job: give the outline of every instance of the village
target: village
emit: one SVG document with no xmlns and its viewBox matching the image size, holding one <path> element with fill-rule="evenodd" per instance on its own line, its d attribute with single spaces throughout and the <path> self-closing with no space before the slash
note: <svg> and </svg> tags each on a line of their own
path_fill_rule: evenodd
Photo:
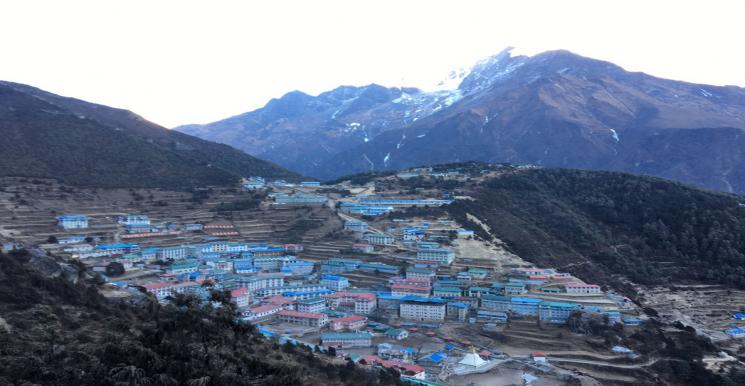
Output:
<svg viewBox="0 0 745 386">
<path fill-rule="evenodd" d="M 442 208 L 463 197 L 435 190 L 394 191 L 379 183 L 323 185 L 316 181 L 294 183 L 250 177 L 236 189 L 195 201 L 196 194 L 155 191 L 149 199 L 136 199 L 140 193 L 120 192 L 118 204 L 89 207 L 78 205 L 75 212 L 46 214 L 33 203 L 23 203 L 12 210 L 13 221 L 0 228 L 2 238 L 42 248 L 55 255 L 83 262 L 108 280 L 102 292 L 112 298 L 140 297 L 145 292 L 167 303 L 177 294 L 191 294 L 208 303 L 211 291 L 228 291 L 238 310 L 236 317 L 257 326 L 262 335 L 279 342 L 307 346 L 337 362 L 349 360 L 363 366 L 379 366 L 396 370 L 405 382 L 417 385 L 494 385 L 511 384 L 562 385 L 574 379 L 586 384 L 608 381 L 633 383 L 633 377 L 623 372 L 650 364 L 622 345 L 603 352 L 590 339 L 567 326 L 589 322 L 632 329 L 644 324 L 645 316 L 634 302 L 599 283 L 588 283 L 551 267 L 536 267 L 447 217 L 426 217 L 410 208 Z M 392 181 L 418 177 L 449 179 L 467 178 L 459 170 L 439 171 L 416 169 L 385 177 Z M 249 209 L 223 212 L 207 208 L 239 202 L 242 196 L 256 201 Z M 48 189 L 48 202 L 70 199 L 56 189 Z M 1 190 L 10 200 L 14 195 L 12 181 Z M 3 250 L 15 248 L 15 242 L 5 241 Z M 732 328 L 733 336 L 744 330 Z"/>
</svg>

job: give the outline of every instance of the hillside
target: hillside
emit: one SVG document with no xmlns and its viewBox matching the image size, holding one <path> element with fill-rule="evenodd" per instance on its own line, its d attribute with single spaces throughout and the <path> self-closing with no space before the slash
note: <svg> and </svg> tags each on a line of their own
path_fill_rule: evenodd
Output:
<svg viewBox="0 0 745 386">
<path fill-rule="evenodd" d="M 345 103 L 327 103 L 329 96 L 340 92 L 336 90 L 315 97 L 291 93 L 255 111 L 210 124 L 177 128 L 191 134 L 232 145 L 308 175 L 328 179 L 361 171 L 398 169 L 411 166 L 464 161 L 503 162 L 553 167 L 620 171 L 667 178 L 719 191 L 745 193 L 745 101 L 745 89 L 695 84 L 658 78 L 642 73 L 629 72 L 611 63 L 583 57 L 566 51 L 551 51 L 532 56 L 514 56 L 507 50 L 475 65 L 450 83 L 463 79 L 457 88 L 429 92 L 413 89 L 391 89 L 381 97 L 348 111 L 344 106 L 368 100 L 359 92 L 373 86 L 356 88 L 347 96 L 334 99 Z M 280 149 L 293 134 L 299 135 L 307 148 L 302 160 L 288 158 Z"/>
<path fill-rule="evenodd" d="M 259 160 L 229 146 L 211 142 L 163 128 L 147 121 L 131 112 L 59 96 L 28 86 L 0 81 L 0 135 L 4 138 L 0 152 L 0 176 L 53 177 L 70 184 L 104 187 L 184 187 L 233 184 L 242 176 L 257 175 L 292 178 L 299 176 L 265 161 Z"/>
<path fill-rule="evenodd" d="M 470 221 L 466 214 L 473 215 L 489 226 L 492 235 L 505 242 L 514 253 L 540 266 L 551 266 L 572 272 L 594 282 L 608 282 L 613 275 L 622 275 L 639 284 L 664 285 L 683 283 L 718 284 L 745 289 L 745 197 L 704 191 L 657 178 L 635 176 L 623 173 L 552 169 L 515 169 L 478 184 L 466 185 L 467 193 L 475 200 L 459 200 L 447 209 L 455 218 L 476 228 L 484 237 L 490 237 L 480 226 Z"/>
<path fill-rule="evenodd" d="M 212 294 L 221 307 L 201 306 L 197 300 L 180 296 L 173 305 L 161 305 L 152 298 L 141 297 L 139 305 L 108 300 L 98 293 L 94 276 L 73 264 L 61 264 L 48 257 L 35 256 L 22 252 L 9 255 L 0 254 L 0 378 L 0 385 L 34 384 L 39 385 L 300 385 L 314 384 L 335 385 L 355 384 L 360 385 L 397 384 L 397 376 L 366 371 L 350 365 L 340 366 L 328 364 L 304 349 L 288 345 L 282 346 L 266 340 L 250 325 L 236 323 L 233 306 L 219 293 Z"/>
</svg>

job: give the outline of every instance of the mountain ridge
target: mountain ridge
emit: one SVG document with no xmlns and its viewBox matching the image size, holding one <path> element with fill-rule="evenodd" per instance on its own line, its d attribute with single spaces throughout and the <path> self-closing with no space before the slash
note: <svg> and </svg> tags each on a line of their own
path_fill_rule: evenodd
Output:
<svg viewBox="0 0 745 386">
<path fill-rule="evenodd" d="M 629 72 L 612 63 L 577 55 L 565 50 L 550 51 L 531 56 L 511 56 L 509 49 L 475 64 L 456 90 L 401 92 L 399 97 L 380 103 L 365 111 L 341 118 L 346 127 L 354 123 L 354 135 L 335 135 L 340 123 L 329 124 L 340 117 L 325 109 L 326 119 L 311 119 L 307 116 L 280 117 L 267 125 L 258 125 L 249 130 L 235 130 L 216 123 L 199 126 L 199 134 L 193 129 L 175 128 L 220 142 L 233 143 L 225 135 L 240 135 L 243 142 L 233 144 L 294 170 L 324 179 L 370 170 L 390 170 L 419 165 L 471 160 L 487 162 L 503 162 L 598 170 L 613 170 L 664 177 L 711 189 L 739 193 L 745 192 L 745 174 L 737 171 L 745 168 L 745 157 L 740 150 L 745 144 L 745 89 L 734 86 L 713 86 L 663 79 L 640 72 Z M 305 131 L 302 147 L 278 145 L 299 127 Z M 297 160 L 284 154 L 309 149 L 315 156 Z M 256 143 L 274 144 L 275 148 L 252 148 Z"/>
<path fill-rule="evenodd" d="M 49 177 L 73 184 L 106 187 L 190 187 L 208 185 L 236 184 L 241 176 L 262 175 L 273 177 L 300 178 L 295 174 L 265 161 L 257 159 L 227 145 L 215 143 L 161 127 L 130 111 L 87 102 L 73 98 L 59 96 L 31 86 L 0 80 L 0 131 L 6 139 L 0 151 L 0 174 L 4 176 Z"/>
</svg>

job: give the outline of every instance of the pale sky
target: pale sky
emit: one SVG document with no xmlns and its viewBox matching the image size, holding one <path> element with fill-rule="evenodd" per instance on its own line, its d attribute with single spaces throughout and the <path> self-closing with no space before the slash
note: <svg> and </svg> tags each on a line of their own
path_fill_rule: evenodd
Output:
<svg viewBox="0 0 745 386">
<path fill-rule="evenodd" d="M 270 99 L 297 89 L 314 95 L 341 85 L 428 86 L 445 77 L 451 69 L 470 64 L 512 45 L 517 53 L 532 54 L 551 49 L 567 49 L 585 56 L 611 61 L 629 70 L 643 71 L 656 76 L 708 84 L 745 86 L 745 1 L 626 0 L 622 1 L 466 1 L 407 0 L 339 1 L 214 1 L 0 0 L 0 79 L 29 84 L 52 92 L 133 111 L 167 128 L 186 123 L 206 123 L 261 107 Z"/>
</svg>

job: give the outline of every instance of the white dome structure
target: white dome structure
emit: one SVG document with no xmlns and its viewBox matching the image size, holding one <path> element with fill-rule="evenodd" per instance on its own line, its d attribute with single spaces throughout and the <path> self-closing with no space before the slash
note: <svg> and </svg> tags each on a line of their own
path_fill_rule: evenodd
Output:
<svg viewBox="0 0 745 386">
<path fill-rule="evenodd" d="M 467 353 L 459 363 L 459 364 L 463 365 L 476 367 L 480 367 L 488 363 L 488 362 L 482 359 L 479 354 L 478 355 L 473 347 L 471 352 Z"/>
</svg>

